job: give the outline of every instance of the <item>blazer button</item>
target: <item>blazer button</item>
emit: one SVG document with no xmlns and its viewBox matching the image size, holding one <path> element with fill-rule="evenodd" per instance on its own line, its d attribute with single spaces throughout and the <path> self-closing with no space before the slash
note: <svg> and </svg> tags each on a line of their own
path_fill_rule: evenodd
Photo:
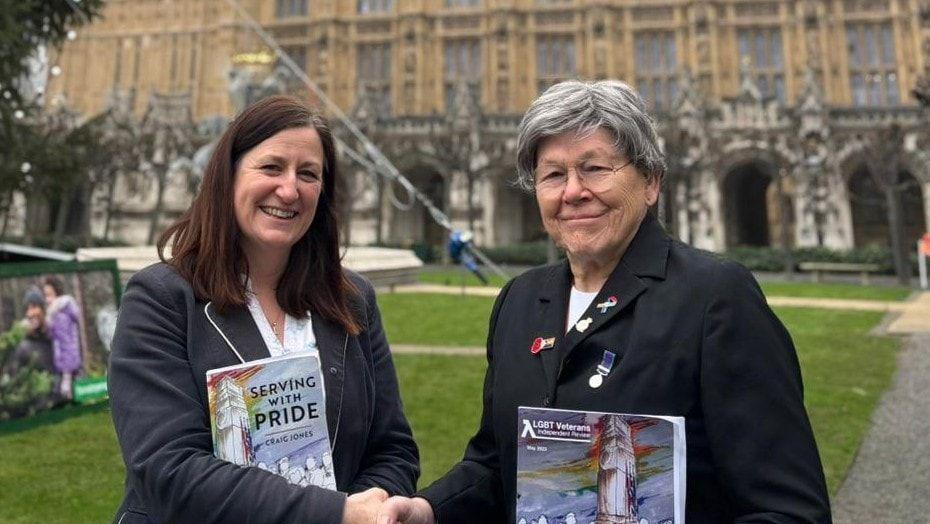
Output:
<svg viewBox="0 0 930 524">
<path fill-rule="evenodd" d="M 544 399 L 543 403 L 546 407 L 550 406 L 550 399 L 548 396 Z"/>
<path fill-rule="evenodd" d="M 329 369 L 329 373 L 332 375 L 336 375 L 337 373 L 337 368 L 335 367 L 330 367 Z"/>
</svg>

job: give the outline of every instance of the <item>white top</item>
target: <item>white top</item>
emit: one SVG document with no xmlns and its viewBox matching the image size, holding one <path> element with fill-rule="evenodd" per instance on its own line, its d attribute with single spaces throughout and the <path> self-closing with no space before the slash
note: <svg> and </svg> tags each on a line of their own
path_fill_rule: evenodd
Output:
<svg viewBox="0 0 930 524">
<path fill-rule="evenodd" d="M 311 313 L 307 312 L 305 318 L 295 318 L 286 314 L 284 320 L 283 336 L 284 344 L 280 343 L 262 309 L 257 298 L 249 289 L 248 294 L 248 308 L 272 357 L 282 356 L 297 352 L 306 351 L 313 353 L 318 353 L 317 341 L 313 331 Z"/>
<path fill-rule="evenodd" d="M 592 303 L 600 291 L 590 292 L 583 292 L 578 290 L 572 285 L 569 304 L 568 321 L 566 327 L 566 333 L 572 329 Z"/>
</svg>

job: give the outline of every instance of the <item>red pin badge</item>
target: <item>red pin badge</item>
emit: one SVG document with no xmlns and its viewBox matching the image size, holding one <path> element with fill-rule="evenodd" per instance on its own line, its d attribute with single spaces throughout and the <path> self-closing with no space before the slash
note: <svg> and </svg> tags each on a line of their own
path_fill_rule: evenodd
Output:
<svg viewBox="0 0 930 524">
<path fill-rule="evenodd" d="M 533 342 L 530 349 L 531 354 L 537 354 L 541 351 L 545 349 L 551 348 L 554 346 L 555 338 L 547 338 L 537 337 Z"/>
</svg>

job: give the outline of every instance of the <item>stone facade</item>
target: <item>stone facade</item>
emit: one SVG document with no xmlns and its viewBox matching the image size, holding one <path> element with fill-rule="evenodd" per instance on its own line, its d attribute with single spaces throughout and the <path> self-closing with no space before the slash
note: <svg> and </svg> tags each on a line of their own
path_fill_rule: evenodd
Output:
<svg viewBox="0 0 930 524">
<path fill-rule="evenodd" d="M 446 233 L 431 217 L 437 209 L 449 217 L 451 227 L 474 230 L 479 245 L 503 245 L 542 237 L 534 199 L 512 186 L 515 132 L 521 112 L 542 89 L 564 78 L 620 78 L 637 87 L 655 111 L 671 162 L 658 213 L 680 238 L 702 248 L 719 250 L 738 245 L 790 245 L 846 248 L 886 243 L 880 197 L 868 171 L 874 130 L 894 124 L 902 128 L 902 204 L 910 237 L 930 224 L 930 120 L 910 92 L 930 75 L 930 3 L 926 0 L 721 0 L 717 1 L 629 0 L 238 0 L 240 5 L 337 106 L 348 114 L 422 194 L 421 200 L 346 158 L 346 204 L 352 210 L 348 236 L 353 243 L 443 244 Z M 316 98 L 293 76 L 283 78 L 268 44 L 228 0 L 116 0 L 108 2 L 103 19 L 87 27 L 55 57 L 63 72 L 48 84 L 47 105 L 62 105 L 88 116 L 112 109 L 116 98 L 141 122 L 156 108 L 188 104 L 172 111 L 170 127 L 215 132 L 243 104 L 263 93 L 285 90 Z M 195 155 L 178 144 L 172 161 L 162 161 L 160 176 L 129 177 L 117 184 L 114 213 L 95 213 L 94 232 L 101 233 L 103 216 L 111 217 L 108 233 L 138 243 L 149 239 L 150 224 L 160 227 L 188 205 L 193 181 L 184 161 Z M 337 129 L 339 136 L 352 144 L 351 133 Z M 160 220 L 150 220 L 160 200 Z"/>
</svg>

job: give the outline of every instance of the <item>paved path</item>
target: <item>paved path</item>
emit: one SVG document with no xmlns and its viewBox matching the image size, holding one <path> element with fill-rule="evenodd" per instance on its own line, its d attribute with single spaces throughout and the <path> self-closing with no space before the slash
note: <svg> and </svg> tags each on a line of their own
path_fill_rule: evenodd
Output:
<svg viewBox="0 0 930 524">
<path fill-rule="evenodd" d="M 419 283 L 419 284 L 404 285 L 394 286 L 393 291 L 399 293 L 428 293 L 458 295 L 487 296 L 495 297 L 499 294 L 500 288 L 488 286 L 453 286 L 434 284 Z"/>
<path fill-rule="evenodd" d="M 391 352 L 399 354 L 427 354 L 450 355 L 464 355 L 481 356 L 485 355 L 486 349 L 483 347 L 465 347 L 418 345 L 403 344 L 391 344 Z"/>
<path fill-rule="evenodd" d="M 769 305 L 774 306 L 812 308 L 884 312 L 894 312 L 899 313 L 904 311 L 908 308 L 909 302 L 902 302 L 867 300 L 838 299 L 822 298 L 772 296 L 766 298 Z"/>
<path fill-rule="evenodd" d="M 880 523 L 907 523 L 926 522 L 930 513 L 930 334 L 910 336 L 898 358 L 898 371 L 892 386 L 883 396 L 873 416 L 873 425 L 860 448 L 846 479 L 833 501 L 834 520 L 836 524 Z"/>
<path fill-rule="evenodd" d="M 906 303 L 906 309 L 887 326 L 887 332 L 895 334 L 907 334 L 930 333 L 930 292 L 922 292 L 914 299 Z M 930 390 L 928 390 L 928 397 L 930 397 Z"/>
</svg>

